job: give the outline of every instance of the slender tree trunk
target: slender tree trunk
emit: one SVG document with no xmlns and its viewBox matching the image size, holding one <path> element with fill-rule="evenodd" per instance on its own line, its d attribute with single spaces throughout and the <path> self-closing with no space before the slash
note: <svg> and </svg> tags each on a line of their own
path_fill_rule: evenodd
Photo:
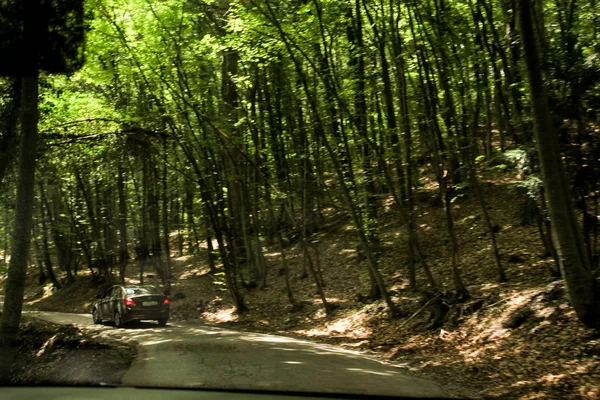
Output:
<svg viewBox="0 0 600 400">
<path fill-rule="evenodd" d="M 210 219 L 207 217 L 205 218 L 206 228 L 207 254 L 207 258 L 209 266 L 210 272 L 211 274 L 215 274 L 217 272 L 216 268 L 215 257 L 215 252 L 213 244 L 213 237 L 210 231 Z"/>
<path fill-rule="evenodd" d="M 194 254 L 198 248 L 198 236 L 195 219 L 194 194 L 194 186 L 188 183 L 186 183 L 184 206 L 185 211 L 187 228 L 187 238 L 188 254 Z"/>
<path fill-rule="evenodd" d="M 166 140 L 163 144 L 164 149 L 163 156 L 162 186 L 162 214 L 163 234 L 162 238 L 163 242 L 163 250 L 165 254 L 165 260 L 164 269 L 165 281 L 164 285 L 165 294 L 170 295 L 171 293 L 171 259 L 169 237 L 170 231 L 168 213 L 168 180 L 167 157 L 167 151 Z"/>
<path fill-rule="evenodd" d="M 47 193 L 46 187 L 43 183 L 43 179 L 41 179 L 39 184 L 40 190 L 40 194 L 43 206 L 42 211 L 45 212 L 44 219 L 50 223 L 50 230 L 55 245 L 57 258 L 59 266 L 67 275 L 67 279 L 66 284 L 70 283 L 75 279 L 72 271 L 72 244 L 70 240 L 61 229 L 57 216 L 61 212 L 57 210 L 61 203 L 62 199 L 59 192 L 54 188 Z"/>
<path fill-rule="evenodd" d="M 286 287 L 286 291 L 289 302 L 293 305 L 295 304 L 295 300 L 291 286 L 290 277 L 289 267 L 284 249 L 282 236 L 280 230 L 276 230 L 276 234 L 278 241 L 279 251 L 280 251 L 282 267 L 285 279 Z M 268 208 L 271 219 L 274 219 L 274 212 L 272 207 Z"/>
<path fill-rule="evenodd" d="M 160 221 L 158 187 L 158 172 L 157 167 L 148 165 L 147 168 L 148 177 L 145 183 L 148 185 L 147 190 L 149 225 L 150 231 L 151 257 L 152 263 L 166 291 L 168 286 L 166 272 L 162 257 L 161 239 L 160 230 Z"/>
<path fill-rule="evenodd" d="M 61 286 L 56 277 L 53 270 L 52 260 L 51 259 L 48 241 L 48 232 L 47 225 L 46 221 L 48 212 L 47 208 L 47 204 L 43 193 L 44 189 L 40 182 L 40 191 L 42 196 L 42 200 L 40 203 L 41 218 L 42 230 L 42 247 L 38 253 L 38 254 L 42 254 L 42 258 L 39 262 L 43 262 L 46 271 L 45 274 L 51 281 L 54 286 L 59 290 Z M 73 278 L 71 275 L 70 267 L 67 271 L 69 277 L 66 282 L 70 282 Z M 49 222 L 52 224 L 52 221 Z"/>
<path fill-rule="evenodd" d="M 125 282 L 125 276 L 126 268 L 129 256 L 128 253 L 127 217 L 127 205 L 125 195 L 125 191 L 124 176 L 125 172 L 119 164 L 117 180 L 117 186 L 119 202 L 119 216 L 118 220 L 119 232 L 119 274 L 121 282 Z"/>
<path fill-rule="evenodd" d="M 37 237 L 35 226 L 33 227 L 32 240 L 33 246 L 35 250 L 36 254 L 36 263 L 38 267 L 38 271 L 39 275 L 38 284 L 41 286 L 45 284 L 48 279 L 45 270 L 45 264 L 44 260 L 45 256 L 41 247 L 40 249 L 38 235 Z"/>
<path fill-rule="evenodd" d="M 492 249 L 497 271 L 498 275 L 498 282 L 504 282 L 507 280 L 506 275 L 501 260 L 496 238 L 496 231 L 492 223 L 487 207 L 487 203 L 484 197 L 474 168 L 471 163 L 472 173 L 472 183 L 478 198 L 488 233 L 490 234 Z"/>
<path fill-rule="evenodd" d="M 21 99 L 21 77 L 12 77 L 9 84 L 10 88 L 7 94 L 8 100 L 4 108 L 0 114 L 0 132 L 3 132 L 0 136 L 0 185 L 3 181 L 3 179 L 17 152 L 16 151 L 18 144 L 18 135 L 17 131 L 19 119 L 19 106 Z"/>
<path fill-rule="evenodd" d="M 6 208 L 5 206 L 3 215 L 4 217 L 4 224 L 3 231 L 4 235 L 3 252 L 3 261 L 6 265 L 8 255 L 8 251 L 10 243 L 10 235 L 8 227 L 10 226 L 10 218 L 9 213 L 7 207 Z"/>
</svg>

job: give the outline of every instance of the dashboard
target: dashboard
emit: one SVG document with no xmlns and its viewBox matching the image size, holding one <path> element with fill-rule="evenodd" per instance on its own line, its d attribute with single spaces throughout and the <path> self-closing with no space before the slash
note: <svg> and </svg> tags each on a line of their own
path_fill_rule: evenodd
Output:
<svg viewBox="0 0 600 400">
<path fill-rule="evenodd" d="M 223 400 L 227 399 L 236 400 L 319 400 L 344 399 L 390 399 L 390 397 L 384 397 L 365 395 L 311 394 L 275 392 L 274 393 L 260 392 L 226 391 L 198 389 L 191 390 L 185 389 L 165 389 L 125 387 L 28 387 L 0 387 L 0 399 L 21 400 L 73 400 L 77 399 L 90 400 L 114 400 L 119 399 L 138 400 L 157 400 L 161 399 L 178 400 Z M 405 397 L 397 397 L 401 399 Z"/>
</svg>

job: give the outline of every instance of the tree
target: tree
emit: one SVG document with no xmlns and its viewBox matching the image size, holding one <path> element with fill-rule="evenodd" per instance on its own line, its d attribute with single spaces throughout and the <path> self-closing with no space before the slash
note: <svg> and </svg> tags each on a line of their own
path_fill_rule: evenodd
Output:
<svg viewBox="0 0 600 400">
<path fill-rule="evenodd" d="M 21 82 L 19 77 L 11 77 L 6 80 L 6 82 L 0 83 L 0 97 L 6 96 L 9 100 L 0 106 L 0 184 L 2 184 L 3 179 L 10 165 L 14 158 L 18 144 L 18 136 L 17 132 L 19 117 L 19 104 L 20 98 Z"/>
<path fill-rule="evenodd" d="M 21 94 L 21 134 L 15 219 L 11 245 L 11 259 L 9 265 L 5 293 L 5 299 L 0 327 L 0 380 L 4 381 L 8 380 L 13 357 L 16 350 L 16 339 L 22 310 L 24 289 L 30 245 L 34 197 L 38 133 L 38 80 L 40 68 L 53 72 L 68 72 L 80 67 L 80 51 L 83 28 L 81 17 L 83 12 L 82 1 L 64 1 L 51 4 L 33 0 L 16 3 L 3 2 L 0 38 L 0 51 L 4 60 L 11 60 L 3 63 L 1 73 L 19 75 L 22 83 Z M 7 22 L 3 19 L 8 15 L 14 18 Z M 22 57 L 17 54 L 27 48 Z"/>
<path fill-rule="evenodd" d="M 34 179 L 36 164 L 35 159 L 37 143 L 37 126 L 38 118 L 37 105 L 38 93 L 37 74 L 22 76 L 21 129 L 21 137 L 19 157 L 19 177 L 17 191 L 17 200 L 15 212 L 15 219 L 11 244 L 11 257 L 9 265 L 5 293 L 5 299 L 0 327 L 0 380 L 8 380 L 9 372 L 16 347 L 16 340 L 22 308 L 28 257 L 30 244 L 35 183 Z"/>
<path fill-rule="evenodd" d="M 580 229 L 575 216 L 569 186 L 565 175 L 558 138 L 553 126 L 546 85 L 543 78 L 540 49 L 540 36 L 542 32 L 534 30 L 537 25 L 533 16 L 533 6 L 530 0 L 519 0 L 519 11 L 520 33 L 524 49 L 534 121 L 534 127 L 546 196 L 548 203 L 554 241 L 558 256 L 562 276 L 565 281 L 569 298 L 580 320 L 588 326 L 600 331 L 600 284 L 593 274 L 589 259 L 582 242 Z"/>
<path fill-rule="evenodd" d="M 171 249 L 208 258 L 209 270 L 228 293 L 239 312 L 245 309 L 246 292 L 271 285 L 273 276 L 265 245 L 276 245 L 281 253 L 279 268 L 289 303 L 302 304 L 300 292 L 294 290 L 295 276 L 312 279 L 316 296 L 328 312 L 334 310 L 327 289 L 327 260 L 318 244 L 331 220 L 350 221 L 361 263 L 361 289 L 369 292 L 373 301 L 384 300 L 394 314 L 403 304 L 392 288 L 405 279 L 414 290 L 426 285 L 439 296 L 450 285 L 460 301 L 468 298 L 471 274 L 461 276 L 461 230 L 465 222 L 458 219 L 463 195 L 476 197 L 493 250 L 487 258 L 496 265 L 498 281 L 505 278 L 502 262 L 503 231 L 494 225 L 484 184 L 487 162 L 506 150 L 530 146 L 530 120 L 524 112 L 517 21 L 513 2 L 502 0 L 497 8 L 487 1 L 395 1 L 355 0 L 174 2 L 169 0 L 90 0 L 87 7 L 94 16 L 85 49 L 89 62 L 71 77 L 44 77 L 41 129 L 44 146 L 43 170 L 53 178 L 44 182 L 45 205 L 38 214 L 50 234 L 45 259 L 65 272 L 66 280 L 77 279 L 77 263 L 73 262 L 73 274 L 64 269 L 79 257 L 88 267 L 97 285 L 129 276 L 128 255 L 136 253 L 141 282 L 155 274 L 168 292 Z M 574 189 L 575 204 L 584 219 L 585 252 L 597 257 L 600 229 L 593 212 L 599 207 L 597 174 L 600 166 L 594 151 L 600 151 L 600 142 L 586 132 L 600 103 L 595 89 L 600 81 L 593 59 L 595 38 L 593 23 L 586 22 L 591 9 L 575 1 L 571 9 L 562 1 L 535 15 L 535 29 L 551 37 L 542 43 L 550 109 L 567 163 L 566 178 Z M 447 263 L 427 264 L 427 226 L 419 222 L 424 203 L 439 205 L 446 222 Z M 395 239 L 407 247 L 393 267 L 385 260 L 391 242 L 383 237 L 382 226 L 402 227 Z M 15 119 L 4 118 L 0 143 L 0 176 L 10 153 L 2 149 L 17 137 Z M 10 96 L 0 96 L 2 115 L 14 115 L 15 82 L 5 83 Z M 285 252 L 296 243 L 302 254 L 298 272 Z M 565 48 L 560 53 L 546 44 L 551 41 Z M 0 33 L 19 27 L 0 24 Z M 546 223 L 539 213 L 538 226 Z"/>
</svg>

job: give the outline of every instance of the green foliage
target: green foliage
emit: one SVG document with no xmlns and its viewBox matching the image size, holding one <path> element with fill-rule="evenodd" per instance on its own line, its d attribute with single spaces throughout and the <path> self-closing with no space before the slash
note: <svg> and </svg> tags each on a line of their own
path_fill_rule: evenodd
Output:
<svg viewBox="0 0 600 400">
<path fill-rule="evenodd" d="M 225 272 L 218 272 L 214 274 L 213 286 L 214 284 L 216 289 L 216 290 L 222 292 L 226 292 L 227 290 L 227 285 L 226 281 Z"/>
<path fill-rule="evenodd" d="M 523 171 L 526 167 L 529 161 L 528 155 L 526 151 L 522 149 L 512 149 L 504 152 L 504 156 L 511 166 L 515 168 L 520 171 Z"/>
<path fill-rule="evenodd" d="M 533 162 L 531 158 L 532 150 L 527 150 L 518 148 L 505 151 L 504 153 L 498 153 L 492 156 L 486 163 L 486 167 L 489 171 L 501 173 L 515 170 L 524 175 L 532 173 L 532 164 Z"/>
<path fill-rule="evenodd" d="M 196 249 L 208 233 L 228 248 L 212 255 L 231 258 L 229 265 L 240 265 L 242 276 L 261 268 L 258 261 L 244 259 L 267 241 L 277 244 L 277 231 L 296 240 L 305 233 L 310 237 L 334 214 L 351 215 L 355 232 L 363 232 L 374 245 L 379 239 L 381 227 L 397 215 L 392 200 L 408 195 L 408 178 L 433 188 L 445 182 L 454 189 L 452 204 L 467 194 L 468 183 L 461 183 L 469 173 L 465 160 L 476 158 L 476 164 L 499 176 L 515 169 L 524 176 L 534 172 L 528 114 L 528 95 L 524 90 L 518 37 L 506 28 L 515 26 L 513 4 L 496 7 L 487 2 L 395 2 L 322 0 L 318 1 L 247 1 L 87 0 L 84 12 L 90 15 L 84 67 L 68 76 L 44 76 L 41 83 L 40 125 L 43 148 L 40 159 L 59 233 L 73 241 L 73 251 L 86 263 L 86 250 L 93 261 L 111 258 L 121 236 L 117 177 L 123 176 L 127 236 L 133 248 L 146 246 L 149 254 L 166 246 L 157 242 L 155 232 L 181 244 L 182 253 Z M 548 39 L 547 72 L 558 121 L 578 119 L 564 110 L 581 112 L 582 121 L 591 121 L 600 108 L 597 93 L 598 56 L 593 43 L 593 23 L 582 18 L 594 16 L 590 6 L 575 2 L 574 37 L 564 36 L 561 4 L 545 2 L 543 12 Z M 474 150 L 487 148 L 486 129 L 491 128 L 491 146 L 503 139 L 503 151 L 493 148 L 489 159 Z M 523 182 L 523 190 L 536 201 L 539 197 L 533 177 Z M 215 286 L 225 292 L 228 270 L 216 275 Z M 370 280 L 365 261 L 359 270 L 364 283 Z M 50 234 L 52 257 L 57 257 L 54 237 Z M 363 27 L 359 31 L 357 3 Z M 364 117 L 366 130 L 358 123 Z"/>
<path fill-rule="evenodd" d="M 511 168 L 509 165 L 505 164 L 498 164 L 496 165 L 492 165 L 488 167 L 488 170 L 493 172 L 500 173 L 504 173 L 510 170 Z"/>
<path fill-rule="evenodd" d="M 536 201 L 541 201 L 541 195 L 543 188 L 543 182 L 540 177 L 533 175 L 525 177 L 526 178 L 515 184 L 515 186 L 532 199 Z"/>
<path fill-rule="evenodd" d="M 462 224 L 471 223 L 475 221 L 479 218 L 477 215 L 470 215 L 466 217 L 465 217 L 460 221 Z"/>
</svg>

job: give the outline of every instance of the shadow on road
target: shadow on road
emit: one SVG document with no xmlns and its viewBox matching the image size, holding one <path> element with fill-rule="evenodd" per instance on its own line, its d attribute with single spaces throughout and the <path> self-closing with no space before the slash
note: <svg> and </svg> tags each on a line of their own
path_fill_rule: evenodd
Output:
<svg viewBox="0 0 600 400">
<path fill-rule="evenodd" d="M 160 327 L 156 322 L 144 321 L 133 321 L 127 323 L 122 329 L 140 330 L 149 329 L 156 329 L 154 328 L 162 329 L 170 327 L 169 323 L 166 327 Z M 101 322 L 100 326 L 111 327 L 117 329 L 114 322 Z"/>
</svg>

